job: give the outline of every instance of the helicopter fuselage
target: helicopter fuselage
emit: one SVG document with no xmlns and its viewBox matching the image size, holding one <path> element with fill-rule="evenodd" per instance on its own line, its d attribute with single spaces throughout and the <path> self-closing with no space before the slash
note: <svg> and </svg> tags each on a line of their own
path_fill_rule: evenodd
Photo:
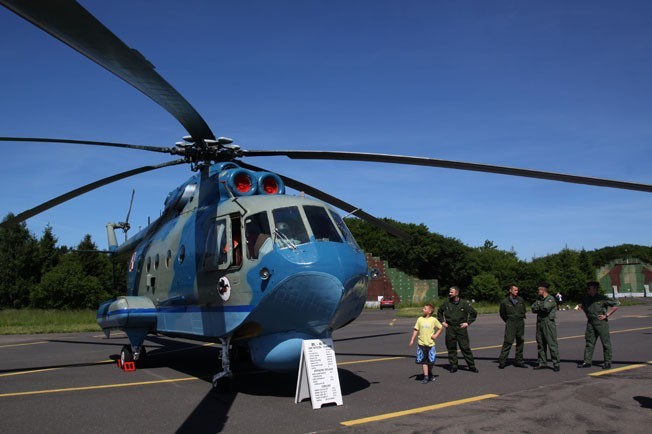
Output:
<svg viewBox="0 0 652 434">
<path fill-rule="evenodd" d="M 339 215 L 323 202 L 305 197 L 285 195 L 283 183 L 274 173 L 249 171 L 229 162 L 216 164 L 203 170 L 168 195 L 162 216 L 121 246 L 112 246 L 118 256 L 130 252 L 127 280 L 127 296 L 103 304 L 98 312 L 98 321 L 105 330 L 117 328 L 125 330 L 134 346 L 139 346 L 148 332 L 215 342 L 226 335 L 248 346 L 253 362 L 260 367 L 272 370 L 297 369 L 302 339 L 330 337 L 333 331 L 354 320 L 363 309 L 367 291 L 368 275 L 365 257 Z"/>
</svg>

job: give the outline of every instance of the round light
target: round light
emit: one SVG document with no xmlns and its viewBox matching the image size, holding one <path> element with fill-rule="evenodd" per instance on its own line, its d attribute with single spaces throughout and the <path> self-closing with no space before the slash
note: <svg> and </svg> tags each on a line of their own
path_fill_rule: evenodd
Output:
<svg viewBox="0 0 652 434">
<path fill-rule="evenodd" d="M 262 185 L 264 190 L 266 194 L 277 194 L 279 190 L 279 188 L 278 184 L 274 178 L 272 177 L 268 177 L 263 180 Z"/>
<path fill-rule="evenodd" d="M 260 275 L 261 280 L 265 280 L 269 279 L 270 275 L 271 275 L 270 271 L 266 268 L 262 268 L 259 272 L 259 277 Z"/>
<path fill-rule="evenodd" d="M 250 177 L 247 174 L 241 173 L 237 175 L 236 174 L 234 181 L 235 186 L 238 192 L 242 193 L 246 193 L 250 191 L 252 186 Z"/>
</svg>

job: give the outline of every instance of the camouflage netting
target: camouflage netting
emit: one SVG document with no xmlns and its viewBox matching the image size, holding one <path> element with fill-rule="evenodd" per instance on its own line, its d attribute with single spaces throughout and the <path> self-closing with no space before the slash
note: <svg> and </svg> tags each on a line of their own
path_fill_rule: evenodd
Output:
<svg viewBox="0 0 652 434">
<path fill-rule="evenodd" d="M 635 258 L 621 259 L 612 261 L 598 270 L 597 277 L 603 291 L 609 295 L 624 297 L 631 296 L 641 296 L 650 290 L 652 283 L 652 264 L 647 264 Z"/>
<path fill-rule="evenodd" d="M 389 267 L 388 262 L 367 254 L 367 263 L 369 268 L 375 268 L 379 270 L 380 274 L 379 278 L 370 280 L 367 300 L 372 301 L 377 301 L 379 296 L 388 298 L 393 297 L 396 302 L 406 305 L 416 304 L 420 304 L 427 301 L 434 302 L 438 297 L 438 282 L 436 279 L 426 280 L 421 280 L 398 270 Z"/>
</svg>

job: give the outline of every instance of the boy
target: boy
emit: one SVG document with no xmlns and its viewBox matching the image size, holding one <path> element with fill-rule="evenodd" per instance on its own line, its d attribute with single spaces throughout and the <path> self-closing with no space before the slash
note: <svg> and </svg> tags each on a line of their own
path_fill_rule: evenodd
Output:
<svg viewBox="0 0 652 434">
<path fill-rule="evenodd" d="M 433 304 L 424 304 L 423 311 L 423 316 L 419 317 L 415 323 L 414 330 L 409 345 L 412 346 L 416 337 L 418 336 L 418 345 L 416 357 L 416 363 L 422 365 L 423 371 L 423 377 L 422 384 L 426 384 L 430 381 L 433 381 L 432 368 L 436 359 L 436 354 L 435 341 L 441 332 L 442 328 L 442 324 L 437 319 L 431 316 L 434 310 Z"/>
</svg>

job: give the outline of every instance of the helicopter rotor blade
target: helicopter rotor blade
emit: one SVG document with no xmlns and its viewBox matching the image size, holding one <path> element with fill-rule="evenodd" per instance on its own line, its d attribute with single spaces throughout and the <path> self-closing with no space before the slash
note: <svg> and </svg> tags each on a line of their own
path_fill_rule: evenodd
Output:
<svg viewBox="0 0 652 434">
<path fill-rule="evenodd" d="M 385 154 L 330 151 L 307 151 L 279 150 L 275 151 L 259 150 L 250 151 L 242 150 L 242 156 L 284 156 L 295 159 L 330 160 L 375 162 L 435 167 L 481 172 L 549 180 L 588 185 L 646 192 L 652 192 L 652 185 L 648 184 L 589 177 L 536 170 L 524 169 L 493 165 L 453 161 L 423 157 L 419 157 Z"/>
<path fill-rule="evenodd" d="M 135 194 L 135 189 L 132 189 L 132 191 L 129 208 L 128 207 L 128 212 L 125 221 L 125 223 L 128 224 L 130 215 L 132 208 L 134 198 Z"/>
<path fill-rule="evenodd" d="M 200 142 L 204 139 L 215 139 L 214 135 L 204 120 L 183 96 L 154 70 L 154 66 L 136 50 L 129 47 L 85 9 L 74 0 L 0 0 L 1 4 L 21 17 L 63 42 L 136 88 L 170 113 L 179 121 L 193 138 Z"/>
<path fill-rule="evenodd" d="M 290 187 L 296 190 L 304 192 L 318 199 L 319 199 L 360 218 L 381 229 L 399 238 L 408 240 L 410 235 L 393 225 L 383 221 L 342 200 L 313 187 L 296 180 L 280 174 L 277 172 L 273 172 L 282 179 L 286 186 Z M 251 170 L 260 171 L 264 171 L 264 169 L 239 161 L 238 165 Z"/>
<path fill-rule="evenodd" d="M 172 152 L 170 148 L 142 145 L 138 145 L 110 142 L 67 139 L 51 138 L 41 138 L 19 137 L 0 137 L 0 142 L 22 142 L 45 143 L 52 143 L 75 144 L 112 147 L 142 150 L 169 154 Z"/>
<path fill-rule="evenodd" d="M 0 227 L 8 228 L 20 223 L 40 213 L 60 204 L 86 193 L 109 184 L 126 178 L 132 176 L 150 171 L 170 166 L 182 164 L 186 163 L 185 159 L 180 159 L 156 165 L 145 166 L 116 174 L 88 184 L 68 192 L 21 213 L 1 223 Z"/>
</svg>

